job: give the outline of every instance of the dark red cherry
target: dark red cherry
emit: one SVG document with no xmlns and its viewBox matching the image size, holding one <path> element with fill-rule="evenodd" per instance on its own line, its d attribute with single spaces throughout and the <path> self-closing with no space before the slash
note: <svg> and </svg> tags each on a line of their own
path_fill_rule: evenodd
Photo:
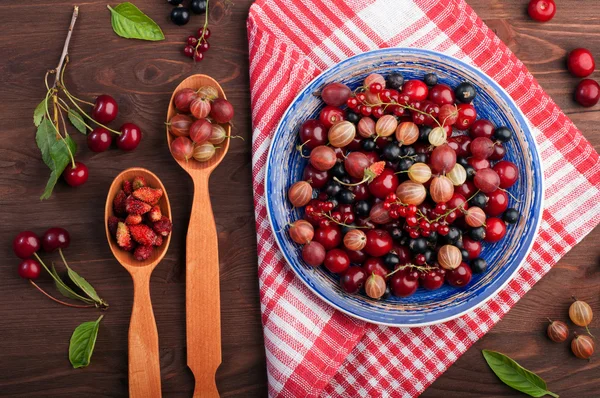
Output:
<svg viewBox="0 0 600 398">
<path fill-rule="evenodd" d="M 319 116 L 320 121 L 327 129 L 335 124 L 345 120 L 346 116 L 344 111 L 337 107 L 328 105 L 323 108 Z"/>
<path fill-rule="evenodd" d="M 418 273 L 409 269 L 401 270 L 392 275 L 390 279 L 390 288 L 393 295 L 400 297 L 406 297 L 410 296 L 415 293 L 419 285 Z"/>
<path fill-rule="evenodd" d="M 337 224 L 331 224 L 331 225 L 323 227 L 318 228 L 315 232 L 313 239 L 318 242 L 321 243 L 326 250 L 331 250 L 339 246 L 342 241 L 342 234 L 340 228 Z"/>
<path fill-rule="evenodd" d="M 75 161 L 75 167 L 73 167 L 72 163 L 69 163 L 64 170 L 62 175 L 68 185 L 75 187 L 84 184 L 88 179 L 88 169 L 86 165 L 81 162 Z"/>
<path fill-rule="evenodd" d="M 42 246 L 45 252 L 51 252 L 57 249 L 65 249 L 69 247 L 70 241 L 70 236 L 67 230 L 63 228 L 58 227 L 54 227 L 47 230 L 42 237 Z"/>
<path fill-rule="evenodd" d="M 23 231 L 16 235 L 14 239 L 12 244 L 13 250 L 16 256 L 23 259 L 30 257 L 39 250 L 41 246 L 41 242 L 38 236 L 34 232 L 30 231 Z"/>
<path fill-rule="evenodd" d="M 513 163 L 509 161 L 500 161 L 494 165 L 492 169 L 497 173 L 500 178 L 500 188 L 506 189 L 514 185 L 518 178 L 519 172 L 517 166 Z"/>
<path fill-rule="evenodd" d="M 303 176 L 303 180 L 308 181 L 313 188 L 319 189 L 325 186 L 325 185 L 329 179 L 329 175 L 328 171 L 320 171 L 314 168 L 312 165 L 308 164 L 304 170 Z"/>
<path fill-rule="evenodd" d="M 110 146 L 112 142 L 112 133 L 106 129 L 102 127 L 96 127 L 93 131 L 88 134 L 87 139 L 88 148 L 94 152 L 103 152 L 107 150 Z"/>
<path fill-rule="evenodd" d="M 139 144 L 142 138 L 142 132 L 140 128 L 136 125 L 132 123 L 124 123 L 120 129 L 121 134 L 117 137 L 117 145 L 121 150 L 128 151 L 134 150 Z"/>
<path fill-rule="evenodd" d="M 382 173 L 373 180 L 368 186 L 370 193 L 376 197 L 381 199 L 385 199 L 390 193 L 395 193 L 396 190 L 399 184 L 398 176 L 394 172 L 394 171 L 388 168 L 385 168 Z"/>
<path fill-rule="evenodd" d="M 508 207 L 508 194 L 504 191 L 499 189 L 487 194 L 488 198 L 487 204 L 483 209 L 486 214 L 490 216 L 498 216 L 502 214 Z"/>
<path fill-rule="evenodd" d="M 474 259 L 480 256 L 482 248 L 482 246 L 480 242 L 472 240 L 472 239 L 465 235 L 463 235 L 463 248 L 468 252 L 469 256 L 468 255 L 469 259 L 470 260 Z"/>
<path fill-rule="evenodd" d="M 456 153 L 456 157 L 466 157 L 469 155 L 470 151 L 471 138 L 467 135 L 461 135 L 449 138 L 447 143 Z"/>
<path fill-rule="evenodd" d="M 491 217 L 486 220 L 485 235 L 484 241 L 493 243 L 497 242 L 505 236 L 506 232 L 506 225 L 504 221 L 499 218 Z"/>
<path fill-rule="evenodd" d="M 114 98 L 108 95 L 99 95 L 95 101 L 93 109 L 91 113 L 92 118 L 100 123 L 105 124 L 112 122 L 117 116 L 118 112 L 118 105 Z"/>
<path fill-rule="evenodd" d="M 430 89 L 428 98 L 435 103 L 440 106 L 447 104 L 455 104 L 455 94 L 453 90 L 448 86 L 444 84 L 437 84 Z"/>
<path fill-rule="evenodd" d="M 493 123 L 488 120 L 484 119 L 480 119 L 473 122 L 469 129 L 469 134 L 472 138 L 483 137 L 492 139 L 495 129 Z"/>
<path fill-rule="evenodd" d="M 356 264 L 362 264 L 367 260 L 367 256 L 365 252 L 363 250 L 357 251 L 356 251 L 345 249 L 346 253 L 347 253 L 351 263 Z"/>
<path fill-rule="evenodd" d="M 429 91 L 427 85 L 423 81 L 419 80 L 410 80 L 405 82 L 402 88 L 401 95 L 407 95 L 410 102 L 421 101 L 426 99 Z"/>
<path fill-rule="evenodd" d="M 373 257 L 369 257 L 363 264 L 363 268 L 367 275 L 372 275 L 373 273 L 381 276 L 385 278 L 389 271 L 385 266 L 383 260 L 380 258 Z"/>
<path fill-rule="evenodd" d="M 464 104 L 462 103 L 457 105 L 458 114 L 458 118 L 456 124 L 455 122 L 455 127 L 460 130 L 464 130 L 468 129 L 475 120 L 477 116 L 477 113 L 473 105 L 469 104 Z"/>
<path fill-rule="evenodd" d="M 446 272 L 446 280 L 451 286 L 458 287 L 463 287 L 467 285 L 471 281 L 472 275 L 472 271 L 466 263 L 462 262 L 456 269 L 450 270 Z"/>
<path fill-rule="evenodd" d="M 436 290 L 442 287 L 444 283 L 446 271 L 441 268 L 436 268 L 438 269 L 431 270 L 421 274 L 420 276 L 421 286 L 429 290 Z"/>
<path fill-rule="evenodd" d="M 325 266 L 330 272 L 335 273 L 342 273 L 346 271 L 350 266 L 350 262 L 349 258 L 347 254 L 344 250 L 340 249 L 332 249 L 327 252 L 324 261 Z"/>
<path fill-rule="evenodd" d="M 18 269 L 18 273 L 22 278 L 27 279 L 34 280 L 38 278 L 41 272 L 42 266 L 37 260 L 33 259 L 24 259 L 19 265 Z"/>
<path fill-rule="evenodd" d="M 371 256 L 376 257 L 380 257 L 388 253 L 392 249 L 393 241 L 392 237 L 387 231 L 379 229 L 373 229 L 366 232 L 367 240 L 366 246 L 364 247 L 364 251 Z"/>
<path fill-rule="evenodd" d="M 328 141 L 327 134 L 327 130 L 323 124 L 319 121 L 314 119 L 309 119 L 304 122 L 301 127 L 299 132 L 300 138 L 301 143 L 306 145 L 303 146 L 308 149 L 312 149 L 318 146 L 322 145 L 326 145 Z"/>
<path fill-rule="evenodd" d="M 340 281 L 340 285 L 343 290 L 348 293 L 353 294 L 358 292 L 362 287 L 367 277 L 366 273 L 364 271 L 361 267 L 354 266 L 349 268 L 348 268 L 346 272 L 341 276 Z"/>
</svg>

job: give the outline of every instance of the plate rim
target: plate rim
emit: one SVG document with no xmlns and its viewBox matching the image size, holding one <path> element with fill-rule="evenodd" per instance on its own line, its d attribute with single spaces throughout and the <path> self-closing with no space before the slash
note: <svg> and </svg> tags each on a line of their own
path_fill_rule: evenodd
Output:
<svg viewBox="0 0 600 398">
<path fill-rule="evenodd" d="M 297 272 L 284 250 L 274 228 L 271 214 L 272 210 L 269 200 L 265 200 L 265 205 L 270 228 L 280 253 L 297 278 L 322 301 L 331 307 L 351 317 L 368 323 L 385 326 L 408 328 L 417 328 L 442 324 L 460 317 L 479 308 L 493 298 L 511 282 L 525 263 L 530 254 L 537 239 L 542 220 L 545 198 L 544 168 L 537 141 L 531 132 L 534 127 L 508 92 L 490 76 L 478 67 L 467 63 L 451 55 L 433 50 L 408 47 L 387 47 L 368 51 L 356 54 L 332 65 L 324 70 L 308 82 L 297 94 L 292 100 L 282 115 L 274 130 L 269 146 L 265 163 L 265 173 L 263 182 L 265 186 L 265 199 L 268 195 L 268 179 L 275 134 L 279 131 L 283 122 L 291 111 L 293 106 L 300 97 L 304 95 L 305 90 L 323 75 L 345 63 L 369 54 L 382 53 L 409 53 L 426 54 L 450 59 L 475 73 L 483 76 L 493 88 L 501 94 L 509 105 L 513 105 L 516 110 L 515 116 L 522 119 L 525 123 L 525 127 L 521 126 L 525 134 L 530 136 L 534 149 L 531 154 L 538 160 L 540 179 L 540 204 L 537 210 L 534 230 L 522 260 L 504 282 L 491 292 L 487 297 L 470 307 L 459 312 L 440 319 L 423 322 L 408 323 L 388 322 L 370 319 L 349 311 L 331 301 L 315 288 Z"/>
</svg>

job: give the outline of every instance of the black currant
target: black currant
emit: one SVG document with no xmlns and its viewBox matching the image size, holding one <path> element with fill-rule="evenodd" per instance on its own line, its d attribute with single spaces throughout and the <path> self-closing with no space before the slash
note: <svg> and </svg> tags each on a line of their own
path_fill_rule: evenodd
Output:
<svg viewBox="0 0 600 398">
<path fill-rule="evenodd" d="M 428 138 L 431 131 L 432 131 L 432 126 L 422 125 L 420 126 L 419 127 L 419 140 L 424 142 L 428 142 Z"/>
<path fill-rule="evenodd" d="M 362 149 L 368 152 L 374 151 L 376 148 L 376 144 L 374 140 L 370 139 L 364 139 L 361 143 L 361 145 Z"/>
<path fill-rule="evenodd" d="M 361 117 L 356 113 L 350 110 L 347 110 L 346 113 L 346 120 L 354 124 L 357 124 L 359 121 Z"/>
<path fill-rule="evenodd" d="M 475 88 L 471 83 L 467 82 L 461 82 L 455 89 L 455 96 L 457 101 L 463 103 L 471 103 L 476 96 L 476 92 Z"/>
<path fill-rule="evenodd" d="M 192 0 L 191 4 L 190 5 L 191 10 L 196 14 L 201 14 L 206 12 L 207 4 L 207 0 Z"/>
<path fill-rule="evenodd" d="M 409 245 L 410 250 L 414 253 L 419 254 L 423 254 L 428 248 L 427 244 L 427 240 L 424 238 L 417 238 L 415 239 L 411 239 Z"/>
<path fill-rule="evenodd" d="M 339 179 L 344 178 L 342 177 L 346 176 L 346 171 L 343 163 L 341 162 L 336 162 L 336 163 L 332 168 L 330 171 L 332 176 L 336 177 Z"/>
<path fill-rule="evenodd" d="M 396 170 L 399 171 L 407 171 L 414 163 L 414 161 L 412 159 L 408 158 L 403 158 L 397 163 Z"/>
<path fill-rule="evenodd" d="M 382 153 L 384 158 L 392 162 L 396 161 L 400 158 L 400 154 L 401 150 L 400 148 L 397 144 L 391 143 L 387 145 L 384 148 Z"/>
<path fill-rule="evenodd" d="M 357 215 L 361 217 L 365 217 L 369 216 L 371 208 L 369 202 L 364 200 L 359 200 L 361 201 L 357 201 L 354 205 L 354 211 Z"/>
<path fill-rule="evenodd" d="M 487 267 L 487 262 L 482 258 L 475 258 L 477 259 L 473 259 L 470 263 L 470 267 L 473 273 L 482 273 L 486 271 Z"/>
<path fill-rule="evenodd" d="M 456 162 L 460 164 L 464 167 L 468 166 L 469 165 L 467 159 L 463 157 L 458 157 Z"/>
<path fill-rule="evenodd" d="M 449 226 L 449 231 L 447 235 L 443 237 L 445 242 L 449 244 L 454 244 L 458 241 L 461 236 L 460 229 L 454 226 Z"/>
<path fill-rule="evenodd" d="M 404 233 L 402 229 L 400 228 L 394 228 L 390 230 L 390 233 L 393 239 L 395 240 L 399 240 L 403 238 L 404 237 Z"/>
<path fill-rule="evenodd" d="M 183 5 L 178 5 L 177 7 L 173 8 L 170 15 L 171 21 L 177 25 L 181 26 L 186 24 L 189 22 L 190 18 L 190 13 L 188 8 L 181 6 Z"/>
<path fill-rule="evenodd" d="M 503 220 L 507 223 L 511 224 L 515 224 L 518 220 L 520 215 L 518 211 L 519 210 L 517 210 L 513 208 L 508 208 L 504 213 L 502 217 Z"/>
<path fill-rule="evenodd" d="M 338 194 L 337 197 L 338 201 L 343 204 L 351 204 L 354 202 L 355 196 L 351 191 L 345 188 L 342 188 Z"/>
<path fill-rule="evenodd" d="M 467 261 L 469 257 L 469 252 L 465 249 L 461 249 L 461 253 L 463 261 Z"/>
<path fill-rule="evenodd" d="M 475 177 L 476 171 L 474 167 L 468 164 L 464 166 L 463 166 L 466 172 L 467 178 L 471 179 Z"/>
<path fill-rule="evenodd" d="M 437 84 L 438 82 L 438 76 L 434 73 L 427 73 L 426 75 L 425 73 L 423 80 L 427 86 L 433 86 Z"/>
<path fill-rule="evenodd" d="M 468 234 L 471 239 L 475 241 L 480 241 L 484 239 L 486 235 L 485 228 L 483 227 L 479 227 L 469 230 Z"/>
<path fill-rule="evenodd" d="M 383 258 L 383 262 L 386 267 L 393 270 L 397 264 L 401 263 L 398 255 L 393 253 L 387 253 Z"/>
<path fill-rule="evenodd" d="M 436 258 L 436 253 L 435 251 L 431 249 L 428 249 L 423 253 L 425 257 L 425 262 L 428 264 L 430 264 L 434 262 Z"/>
<path fill-rule="evenodd" d="M 324 191 L 329 197 L 333 197 L 337 195 L 342 189 L 342 185 L 337 182 L 332 180 L 329 180 L 324 187 Z"/>
<path fill-rule="evenodd" d="M 392 89 L 400 91 L 403 85 L 404 81 L 403 75 L 401 73 L 395 72 L 391 72 L 386 79 L 386 87 Z"/>
<path fill-rule="evenodd" d="M 493 138 L 499 141 L 504 143 L 509 141 L 512 137 L 512 131 L 508 128 L 503 126 L 497 128 L 494 133 Z"/>
<path fill-rule="evenodd" d="M 412 146 L 403 146 L 399 149 L 401 149 L 401 156 L 412 156 L 416 154 L 416 151 L 414 147 Z"/>
<path fill-rule="evenodd" d="M 469 204 L 472 206 L 483 208 L 487 205 L 488 198 L 484 193 L 480 192 L 478 193 L 477 193 L 469 200 Z"/>
<path fill-rule="evenodd" d="M 439 235 L 438 235 L 437 231 L 432 231 L 428 237 L 426 238 L 428 242 L 432 243 L 436 243 L 438 239 Z"/>
<path fill-rule="evenodd" d="M 419 153 L 414 155 L 414 159 L 415 163 L 427 163 L 427 155 L 423 153 Z"/>
</svg>

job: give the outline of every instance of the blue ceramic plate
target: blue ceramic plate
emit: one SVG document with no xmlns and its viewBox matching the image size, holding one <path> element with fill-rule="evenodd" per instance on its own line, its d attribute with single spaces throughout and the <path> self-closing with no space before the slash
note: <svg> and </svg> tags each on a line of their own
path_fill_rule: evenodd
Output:
<svg viewBox="0 0 600 398">
<path fill-rule="evenodd" d="M 266 203 L 272 229 L 282 254 L 302 282 L 326 303 L 351 316 L 373 323 L 402 327 L 414 327 L 441 323 L 457 317 L 481 305 L 500 291 L 509 281 L 524 262 L 533 244 L 541 218 L 543 206 L 543 175 L 538 151 L 526 119 L 512 99 L 495 81 L 478 69 L 450 56 L 431 51 L 407 48 L 388 48 L 364 53 L 345 60 L 322 73 L 306 86 L 293 101 L 284 114 L 273 136 L 267 161 L 266 178 Z M 480 118 L 490 119 L 496 126 L 509 126 L 514 132 L 513 139 L 506 145 L 507 153 L 505 158 L 515 163 L 520 171 L 519 180 L 509 191 L 519 202 L 511 198 L 509 206 L 517 208 L 522 216 L 517 224 L 509 225 L 506 237 L 496 244 L 484 244 L 482 255 L 490 266 L 484 274 L 474 275 L 469 285 L 459 290 L 446 284 L 439 290 L 430 291 L 420 288 L 413 296 L 405 298 L 392 297 L 385 300 L 374 300 L 362 294 L 348 295 L 340 289 L 337 276 L 330 273 L 323 267 L 315 268 L 306 265 L 301 258 L 301 246 L 296 244 L 288 237 L 286 225 L 302 217 L 302 210 L 294 209 L 287 199 L 287 189 L 300 178 L 307 162 L 294 147 L 299 143 L 298 129 L 305 120 L 318 117 L 319 111 L 324 105 L 319 97 L 312 94 L 331 82 L 342 82 L 353 88 L 359 86 L 367 75 L 375 72 L 386 75 L 393 71 L 400 71 L 406 79 L 422 79 L 425 73 L 434 72 L 439 76 L 439 81 L 454 87 L 462 81 L 469 81 L 476 86 L 477 94 L 474 104 Z"/>
</svg>

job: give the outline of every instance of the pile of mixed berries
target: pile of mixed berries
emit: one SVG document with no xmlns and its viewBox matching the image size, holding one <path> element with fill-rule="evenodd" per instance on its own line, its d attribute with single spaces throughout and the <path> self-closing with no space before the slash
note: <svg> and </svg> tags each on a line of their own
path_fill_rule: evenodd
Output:
<svg viewBox="0 0 600 398">
<path fill-rule="evenodd" d="M 230 138 L 223 125 L 232 121 L 234 114 L 234 109 L 230 102 L 223 98 L 219 98 L 218 91 L 213 86 L 202 86 L 197 90 L 186 88 L 180 90 L 174 95 L 173 104 L 179 113 L 175 114 L 167 123 L 170 133 L 175 137 L 171 143 L 170 148 L 173 156 L 178 160 L 187 161 L 193 158 L 200 162 L 209 161 L 214 155 L 219 144 Z"/>
<path fill-rule="evenodd" d="M 125 180 L 122 187 L 113 200 L 113 210 L 115 215 L 108 218 L 108 228 L 120 248 L 126 251 L 133 252 L 134 259 L 141 261 L 148 259 L 151 255 L 155 247 L 162 245 L 164 237 L 168 236 L 172 229 L 172 222 L 167 216 L 162 214 L 158 204 L 163 194 L 162 189 L 149 187 L 142 176 L 137 176 L 131 181 Z"/>
<path fill-rule="evenodd" d="M 391 73 L 385 77 L 379 74 L 369 74 L 362 86 L 353 91 L 343 83 L 330 83 L 319 93 L 325 104 L 317 119 L 306 120 L 300 128 L 298 148 L 309 161 L 304 170 L 303 178 L 288 189 L 288 197 L 293 207 L 304 208 L 304 218 L 291 223 L 288 231 L 292 240 L 303 245 L 302 256 L 306 263 L 315 267 L 323 266 L 332 273 L 339 274 L 342 290 L 355 294 L 363 289 L 368 296 L 377 299 L 391 295 L 405 297 L 414 294 L 419 286 L 429 290 L 439 289 L 445 282 L 456 287 L 464 287 L 471 281 L 472 273 L 483 273 L 488 265 L 480 255 L 483 242 L 498 242 L 505 236 L 508 224 L 516 223 L 520 215 L 516 209 L 509 207 L 509 188 L 517 181 L 519 172 L 516 164 L 503 159 L 506 151 L 504 144 L 513 138 L 511 129 L 477 118 L 477 112 L 472 103 L 476 95 L 476 88 L 467 81 L 453 88 L 439 82 L 437 74 L 427 73 L 422 80 L 406 80 L 401 73 Z"/>
</svg>

